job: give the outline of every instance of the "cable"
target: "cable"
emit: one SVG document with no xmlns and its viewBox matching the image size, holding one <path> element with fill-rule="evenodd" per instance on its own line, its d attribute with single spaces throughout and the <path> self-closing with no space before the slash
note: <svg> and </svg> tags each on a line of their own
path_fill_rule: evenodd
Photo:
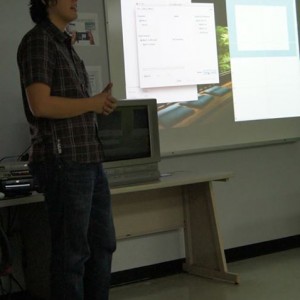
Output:
<svg viewBox="0 0 300 300">
<path fill-rule="evenodd" d="M 0 162 L 1 162 L 8 159 L 16 158 L 19 156 L 6 156 L 2 158 L 1 157 Z"/>
<path fill-rule="evenodd" d="M 13 283 L 18 287 L 20 291 L 24 291 L 25 290 L 19 282 L 14 276 L 12 273 L 12 258 L 10 246 L 7 235 L 6 234 L 4 230 L 1 225 L 0 229 L 0 283 L 0 295 L 5 295 L 10 297 L 12 294 L 13 287 Z M 4 276 L 8 276 L 8 284 L 9 284 L 7 288 L 4 288 L 2 278 Z M 9 219 L 11 218 L 9 217 L 7 222 L 10 223 L 10 227 L 12 228 L 13 224 Z"/>
<path fill-rule="evenodd" d="M 25 290 L 14 276 L 12 275 L 13 274 L 9 275 L 9 280 L 8 285 L 10 285 L 6 288 L 4 288 L 4 284 L 3 283 L 2 278 L 0 278 L 0 299 L 1 297 L 2 296 L 6 296 L 10 298 L 7 299 L 11 299 L 12 294 L 13 290 L 13 283 L 15 283 L 17 287 L 18 287 L 20 292 L 24 292 Z"/>
<path fill-rule="evenodd" d="M 11 274 L 12 268 L 12 258 L 10 246 L 7 236 L 1 225 L 0 230 L 0 244 L 1 252 L 0 250 L 1 255 L 0 260 L 0 276 Z"/>
<path fill-rule="evenodd" d="M 25 290 L 21 285 L 17 279 L 12 275 L 14 274 L 10 274 L 9 276 L 11 281 L 12 281 L 19 287 L 20 291 L 24 291 Z"/>
<path fill-rule="evenodd" d="M 22 162 L 23 159 L 22 158 L 26 155 L 28 155 L 28 151 L 31 147 L 31 145 L 29 146 L 19 155 L 17 159 L 18 161 L 21 160 Z"/>
<path fill-rule="evenodd" d="M 1 162 L 8 159 L 16 159 L 18 161 L 22 160 L 22 156 L 23 157 L 27 154 L 29 149 L 30 149 L 31 145 L 27 147 L 21 154 L 12 156 L 6 156 L 1 158 L 0 161 Z"/>
<path fill-rule="evenodd" d="M 1 276 L 0 278 L 0 291 L 1 295 L 7 295 L 7 292 L 3 285 L 3 282 Z"/>
<path fill-rule="evenodd" d="M 17 215 L 17 211 L 16 207 L 8 207 L 7 217 L 7 221 L 6 232 L 8 238 L 11 237 L 14 231 L 16 223 Z"/>
</svg>

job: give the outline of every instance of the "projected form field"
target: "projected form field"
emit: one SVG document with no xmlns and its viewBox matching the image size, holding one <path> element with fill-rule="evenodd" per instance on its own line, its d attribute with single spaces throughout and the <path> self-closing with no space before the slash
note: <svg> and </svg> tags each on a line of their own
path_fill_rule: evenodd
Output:
<svg viewBox="0 0 300 300">
<path fill-rule="evenodd" d="M 242 121 L 296 117 L 300 115 L 299 101 L 300 97 L 300 75 L 298 29 L 295 0 L 227 0 L 227 6 L 230 44 L 231 66 L 235 121 Z"/>
<path fill-rule="evenodd" d="M 287 50 L 289 49 L 288 24 L 286 7 L 282 6 L 237 5 L 235 9 L 236 11 L 236 21 L 237 39 L 238 43 L 237 46 L 240 51 L 262 51 Z M 255 17 L 255 22 L 252 21 Z"/>
<path fill-rule="evenodd" d="M 213 4 L 173 5 L 136 5 L 136 25 L 137 33 L 138 63 L 140 88 L 148 88 L 172 86 L 193 85 L 219 82 L 219 78 L 214 8 Z"/>
</svg>

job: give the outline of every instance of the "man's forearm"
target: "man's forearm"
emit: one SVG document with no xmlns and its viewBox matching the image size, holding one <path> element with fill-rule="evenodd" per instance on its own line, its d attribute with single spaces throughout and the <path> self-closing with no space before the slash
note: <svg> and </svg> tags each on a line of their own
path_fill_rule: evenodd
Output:
<svg viewBox="0 0 300 300">
<path fill-rule="evenodd" d="M 35 117 L 44 118 L 48 118 L 59 119 L 75 117 L 82 114 L 95 110 L 95 100 L 92 98 L 82 98 L 78 99 L 74 98 L 69 98 L 51 96 L 38 100 L 40 101 L 38 105 L 30 105 L 31 111 Z"/>
</svg>

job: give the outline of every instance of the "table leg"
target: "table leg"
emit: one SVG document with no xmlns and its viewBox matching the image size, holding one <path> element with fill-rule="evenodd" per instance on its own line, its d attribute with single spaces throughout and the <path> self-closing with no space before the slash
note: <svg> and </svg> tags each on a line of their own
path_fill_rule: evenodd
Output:
<svg viewBox="0 0 300 300">
<path fill-rule="evenodd" d="M 215 212 L 212 186 L 212 182 L 203 182 L 183 187 L 184 210 L 185 224 L 186 262 L 184 265 L 184 270 L 192 274 L 209 278 L 224 280 L 236 284 L 240 282 L 237 274 L 229 273 L 227 269 L 226 261 L 222 244 L 220 239 L 218 226 Z"/>
</svg>

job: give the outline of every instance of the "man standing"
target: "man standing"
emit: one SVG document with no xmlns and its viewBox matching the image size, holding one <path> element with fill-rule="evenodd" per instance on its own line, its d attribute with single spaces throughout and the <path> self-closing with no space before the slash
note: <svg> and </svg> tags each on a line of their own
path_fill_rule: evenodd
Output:
<svg viewBox="0 0 300 300">
<path fill-rule="evenodd" d="M 84 65 L 72 47 L 71 37 L 65 32 L 66 25 L 77 18 L 77 0 L 30 0 L 30 14 L 35 26 L 24 37 L 19 46 L 17 58 L 19 67 L 24 108 L 30 128 L 32 144 L 30 155 L 30 170 L 44 193 L 50 225 L 52 246 L 51 253 L 50 280 L 51 299 L 60 300 L 104 300 L 108 299 L 112 256 L 116 246 L 115 233 L 112 217 L 110 193 L 106 177 L 103 171 L 101 161 L 101 146 L 98 135 L 96 113 L 108 115 L 116 108 L 116 100 L 111 94 L 112 84 L 108 84 L 102 92 L 94 96 L 90 97 L 88 78 Z"/>
</svg>

